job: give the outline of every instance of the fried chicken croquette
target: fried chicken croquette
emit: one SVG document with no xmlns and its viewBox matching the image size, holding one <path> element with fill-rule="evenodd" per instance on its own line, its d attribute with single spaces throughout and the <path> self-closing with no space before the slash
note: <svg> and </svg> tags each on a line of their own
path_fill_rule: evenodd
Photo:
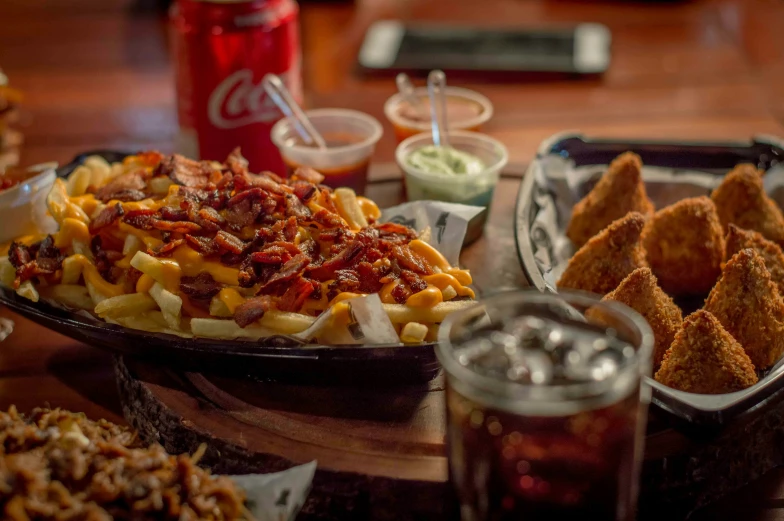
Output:
<svg viewBox="0 0 784 521">
<path fill-rule="evenodd" d="M 643 234 L 643 244 L 646 251 L 648 261 L 662 288 L 672 295 L 703 295 L 710 291 L 720 275 L 725 246 L 724 235 L 714 204 L 707 196 L 687 198 L 656 212 L 646 225 Z"/>
<path fill-rule="evenodd" d="M 638 212 L 649 218 L 653 213 L 655 207 L 647 196 L 641 173 L 642 161 L 637 154 L 627 152 L 617 157 L 590 192 L 574 206 L 566 234 L 578 248 L 614 221 L 631 212 Z"/>
<path fill-rule="evenodd" d="M 720 279 L 706 300 L 704 309 L 715 315 L 724 327 L 743 347 L 757 369 L 766 369 L 774 365 L 784 352 L 784 304 L 774 283 L 762 257 L 754 249 L 746 248 L 734 255 L 725 265 Z"/>
<path fill-rule="evenodd" d="M 748 230 L 744 230 L 730 223 L 726 239 L 726 244 L 725 261 L 729 259 L 743 249 L 748 248 L 754 249 L 762 257 L 774 283 L 776 283 L 778 287 L 780 295 L 784 295 L 784 254 L 779 246 L 775 243 L 766 239 L 758 232 Z"/>
<path fill-rule="evenodd" d="M 683 321 L 681 310 L 665 292 L 658 286 L 656 278 L 650 268 L 638 268 L 626 277 L 617 288 L 606 295 L 602 300 L 621 302 L 638 312 L 649 323 L 654 335 L 653 366 L 654 373 L 660 366 L 664 354 L 671 344 Z"/>
<path fill-rule="evenodd" d="M 561 288 L 579 289 L 604 295 L 616 288 L 627 275 L 636 269 L 648 266 L 641 240 L 641 233 L 646 221 L 645 217 L 637 212 L 632 212 L 612 223 L 605 229 L 588 241 L 569 261 L 557 284 Z"/>
<path fill-rule="evenodd" d="M 711 197 L 715 204 L 722 224 L 726 232 L 730 223 L 744 229 L 758 231 L 766 238 L 784 247 L 784 217 L 781 210 L 776 204 L 765 192 L 763 184 L 763 174 L 750 164 L 742 164 L 737 166 L 725 177 L 723 181 L 713 192 Z"/>
<path fill-rule="evenodd" d="M 655 374 L 655 379 L 662 384 L 681 391 L 704 394 L 722 394 L 741 390 L 755 384 L 758 380 L 753 363 L 737 340 L 723 328 L 719 320 L 706 310 L 698 310 L 683 321 L 683 325 L 666 354 L 660 368 Z"/>
</svg>

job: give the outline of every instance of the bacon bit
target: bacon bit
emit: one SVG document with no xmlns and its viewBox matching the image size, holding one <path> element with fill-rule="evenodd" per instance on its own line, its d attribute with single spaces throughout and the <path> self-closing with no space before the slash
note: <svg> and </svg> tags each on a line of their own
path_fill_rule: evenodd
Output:
<svg viewBox="0 0 784 521">
<path fill-rule="evenodd" d="M 125 274 L 125 282 L 129 290 L 128 292 L 132 293 L 136 292 L 136 286 L 143 273 L 135 267 L 130 267 Z"/>
<path fill-rule="evenodd" d="M 108 206 L 100 211 L 96 218 L 92 220 L 89 226 L 89 231 L 91 234 L 95 234 L 102 229 L 114 223 L 118 219 L 124 215 L 124 209 L 120 203 L 114 204 L 116 205 Z"/>
<path fill-rule="evenodd" d="M 335 204 L 332 198 L 332 194 L 330 189 L 326 187 L 320 187 L 321 198 L 320 202 L 323 207 L 328 211 L 332 213 L 337 215 L 339 213 Z"/>
<path fill-rule="evenodd" d="M 316 267 L 310 270 L 310 275 L 314 280 L 325 281 L 333 278 L 337 270 L 350 268 L 361 260 L 367 248 L 360 240 L 353 240 L 346 248 L 333 258 L 324 262 L 321 266 Z"/>
<path fill-rule="evenodd" d="M 298 230 L 298 222 L 295 217 L 291 217 L 285 221 L 285 225 L 282 231 L 285 240 L 291 242 L 295 240 Z"/>
<path fill-rule="evenodd" d="M 210 206 L 206 206 L 199 209 L 198 216 L 205 221 L 209 221 L 218 225 L 222 225 L 225 223 L 225 219 L 219 214 L 217 210 Z"/>
<path fill-rule="evenodd" d="M 161 207 L 158 212 L 158 215 L 160 219 L 168 221 L 183 221 L 188 220 L 189 216 L 187 211 L 182 209 L 175 208 L 168 206 Z"/>
<path fill-rule="evenodd" d="M 238 193 L 227 201 L 227 207 L 232 207 L 248 199 L 262 199 L 267 197 L 267 193 L 260 188 L 252 188 Z"/>
<path fill-rule="evenodd" d="M 137 171 L 130 172 L 120 175 L 113 179 L 106 185 L 98 189 L 95 193 L 95 197 L 105 203 L 113 199 L 124 200 L 128 201 L 144 199 L 145 195 L 142 191 L 145 187 L 145 181 L 142 173 Z"/>
<path fill-rule="evenodd" d="M 318 243 L 314 239 L 309 239 L 304 241 L 299 244 L 298 249 L 304 254 L 308 256 L 311 260 L 315 262 L 319 259 L 319 253 L 320 248 Z"/>
<path fill-rule="evenodd" d="M 393 241 L 406 239 L 413 240 L 417 238 L 417 234 L 412 228 L 395 223 L 388 222 L 388 223 L 373 224 L 371 228 L 378 230 L 380 237 Z"/>
<path fill-rule="evenodd" d="M 240 327 L 244 328 L 263 317 L 263 316 L 269 309 L 271 305 L 271 298 L 268 296 L 259 296 L 247 300 L 236 308 L 234 314 L 234 320 Z"/>
<path fill-rule="evenodd" d="M 302 219 L 306 219 L 310 217 L 311 213 L 310 209 L 306 206 L 293 194 L 286 194 L 285 199 L 286 215 L 292 217 Z"/>
<path fill-rule="evenodd" d="M 272 265 L 279 265 L 287 262 L 293 257 L 286 249 L 279 246 L 271 246 L 260 252 L 255 252 L 251 254 L 250 258 L 253 262 Z"/>
<path fill-rule="evenodd" d="M 21 243 L 16 242 L 12 242 L 8 254 L 11 264 L 18 269 L 31 261 L 31 254 L 28 247 Z"/>
<path fill-rule="evenodd" d="M 273 274 L 260 290 L 260 293 L 267 294 L 278 292 L 284 287 L 286 283 L 300 276 L 309 264 L 310 260 L 307 256 L 300 254 L 287 261 L 278 272 Z"/>
<path fill-rule="evenodd" d="M 47 235 L 43 240 L 33 245 L 34 251 L 35 249 L 36 260 L 51 259 L 58 259 L 60 262 L 63 258 L 63 254 L 58 248 L 54 246 L 54 239 L 52 235 Z"/>
<path fill-rule="evenodd" d="M 200 253 L 204 256 L 208 256 L 216 254 L 220 251 L 220 249 L 213 239 L 186 234 L 185 239 L 189 246 Z"/>
<path fill-rule="evenodd" d="M 240 203 L 233 206 L 228 209 L 225 215 L 226 220 L 229 224 L 229 228 L 238 231 L 254 222 L 261 210 L 260 207 L 254 207 L 250 199 L 245 199 Z"/>
<path fill-rule="evenodd" d="M 202 272 L 194 277 L 181 277 L 180 290 L 190 297 L 201 300 L 205 300 L 210 299 L 220 292 L 224 285 L 216 282 L 208 272 Z"/>
<path fill-rule="evenodd" d="M 321 209 L 311 216 L 311 220 L 316 223 L 328 228 L 348 228 L 346 222 L 336 213 L 331 212 L 325 209 Z"/>
<path fill-rule="evenodd" d="M 412 291 L 412 293 L 416 293 L 420 292 L 424 290 L 428 287 L 427 283 L 420 278 L 417 274 L 411 271 L 407 270 L 402 270 L 400 277 L 410 288 Z"/>
<path fill-rule="evenodd" d="M 306 280 L 300 277 L 293 282 L 282 296 L 277 303 L 277 308 L 282 311 L 286 311 L 295 312 L 299 311 L 307 299 L 315 290 L 314 283 Z"/>
<path fill-rule="evenodd" d="M 323 182 L 326 177 L 312 168 L 308 167 L 298 167 L 294 172 L 290 178 L 294 181 L 303 181 L 317 185 Z"/>
<path fill-rule="evenodd" d="M 360 286 L 360 280 L 356 271 L 347 269 L 345 270 L 339 270 L 335 272 L 335 279 L 329 286 L 330 289 L 336 289 L 342 292 L 356 292 Z"/>
<path fill-rule="evenodd" d="M 109 276 L 112 265 L 103 249 L 102 238 L 99 234 L 92 238 L 90 245 L 90 248 L 94 258 L 94 264 L 101 275 L 105 280 Z"/>
<path fill-rule="evenodd" d="M 193 188 L 205 188 L 210 181 L 213 170 L 207 163 L 192 160 L 178 154 L 174 154 L 166 157 L 160 162 L 154 171 L 154 175 L 165 175 L 171 178 L 176 184 Z"/>
<path fill-rule="evenodd" d="M 135 155 L 137 161 L 144 165 L 153 167 L 157 165 L 165 157 L 160 152 L 156 151 L 145 151 L 147 152 L 142 152 Z"/>
<path fill-rule="evenodd" d="M 294 188 L 294 195 L 300 200 L 305 203 L 311 200 L 315 196 L 318 191 L 317 187 L 315 185 L 306 183 L 298 183 Z"/>
<path fill-rule="evenodd" d="M 253 287 L 259 279 L 259 270 L 252 260 L 250 256 L 243 260 L 240 266 L 238 275 L 239 285 L 244 288 Z"/>
<path fill-rule="evenodd" d="M 407 300 L 412 294 L 411 290 L 403 284 L 396 284 L 391 293 L 391 295 L 398 304 L 404 304 Z"/>
<path fill-rule="evenodd" d="M 150 209 L 139 209 L 129 211 L 122 217 L 122 221 L 136 228 L 144 230 L 149 230 L 153 229 L 153 222 L 155 220 L 155 211 Z"/>
<path fill-rule="evenodd" d="M 280 195 L 291 191 L 291 188 L 265 174 L 256 175 L 256 174 L 245 173 L 244 175 L 235 175 L 234 180 L 235 186 L 252 187 L 262 189 L 270 193 Z"/>
<path fill-rule="evenodd" d="M 184 233 L 192 233 L 200 231 L 202 228 L 198 224 L 187 221 L 166 221 L 158 219 L 152 219 L 152 227 L 156 229 L 169 232 Z"/>
<path fill-rule="evenodd" d="M 151 255 L 158 257 L 162 257 L 170 255 L 174 250 L 186 242 L 184 239 L 176 239 L 153 249 L 149 249 L 148 252 Z"/>
<path fill-rule="evenodd" d="M 215 237 L 215 243 L 221 248 L 231 253 L 239 255 L 243 252 L 247 244 L 235 236 L 223 231 L 219 231 Z"/>
<path fill-rule="evenodd" d="M 240 147 L 237 147 L 229 154 L 225 162 L 225 163 L 229 170 L 231 172 L 235 175 L 242 175 L 248 173 L 248 161 L 242 156 Z"/>
<path fill-rule="evenodd" d="M 397 245 L 392 247 L 391 252 L 392 255 L 404 269 L 407 269 L 419 274 L 427 275 L 434 274 L 433 270 L 424 259 L 410 250 L 409 248 Z"/>
<path fill-rule="evenodd" d="M 367 294 L 371 293 L 375 293 L 381 290 L 384 284 L 381 281 L 382 273 L 369 262 L 361 262 L 356 266 L 357 277 L 360 282 L 359 292 Z"/>
</svg>

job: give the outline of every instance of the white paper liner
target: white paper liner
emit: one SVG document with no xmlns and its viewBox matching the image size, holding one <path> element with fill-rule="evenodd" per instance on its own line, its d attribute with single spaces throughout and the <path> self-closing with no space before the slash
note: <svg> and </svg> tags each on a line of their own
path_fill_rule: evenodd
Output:
<svg viewBox="0 0 784 521">
<path fill-rule="evenodd" d="M 279 473 L 269 474 L 257 474 L 230 476 L 233 481 L 246 492 L 247 499 L 246 505 L 257 521 L 292 521 L 304 504 L 311 487 L 318 463 L 314 461 Z"/>
</svg>

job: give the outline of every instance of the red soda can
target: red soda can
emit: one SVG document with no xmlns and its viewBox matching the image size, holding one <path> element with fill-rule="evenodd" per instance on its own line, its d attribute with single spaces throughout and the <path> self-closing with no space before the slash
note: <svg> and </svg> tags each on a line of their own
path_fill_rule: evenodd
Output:
<svg viewBox="0 0 784 521">
<path fill-rule="evenodd" d="M 301 60 L 298 20 L 298 6 L 294 0 L 177 0 L 171 11 L 172 38 L 175 58 L 178 113 L 180 129 L 176 147 L 179 152 L 190 157 L 212 160 L 223 160 L 235 147 L 240 147 L 253 171 L 269 170 L 285 176 L 286 170 L 277 148 L 270 139 L 270 129 L 282 115 L 262 87 L 262 79 L 268 73 L 278 74 L 297 101 L 302 103 Z"/>
</svg>

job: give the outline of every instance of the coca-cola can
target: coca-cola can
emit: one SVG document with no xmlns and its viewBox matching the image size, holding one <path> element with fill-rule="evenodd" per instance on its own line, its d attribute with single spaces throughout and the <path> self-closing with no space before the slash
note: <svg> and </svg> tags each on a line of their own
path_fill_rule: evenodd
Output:
<svg viewBox="0 0 784 521">
<path fill-rule="evenodd" d="M 301 58 L 297 3 L 293 0 L 178 0 L 171 8 L 172 43 L 176 64 L 177 105 L 180 130 L 175 146 L 179 152 L 190 157 L 222 161 L 235 147 L 240 147 L 253 171 L 269 170 L 285 176 L 286 170 L 277 147 L 270 140 L 270 129 L 282 115 L 262 87 L 262 79 L 268 72 L 279 75 L 297 101 L 302 103 Z"/>
</svg>

